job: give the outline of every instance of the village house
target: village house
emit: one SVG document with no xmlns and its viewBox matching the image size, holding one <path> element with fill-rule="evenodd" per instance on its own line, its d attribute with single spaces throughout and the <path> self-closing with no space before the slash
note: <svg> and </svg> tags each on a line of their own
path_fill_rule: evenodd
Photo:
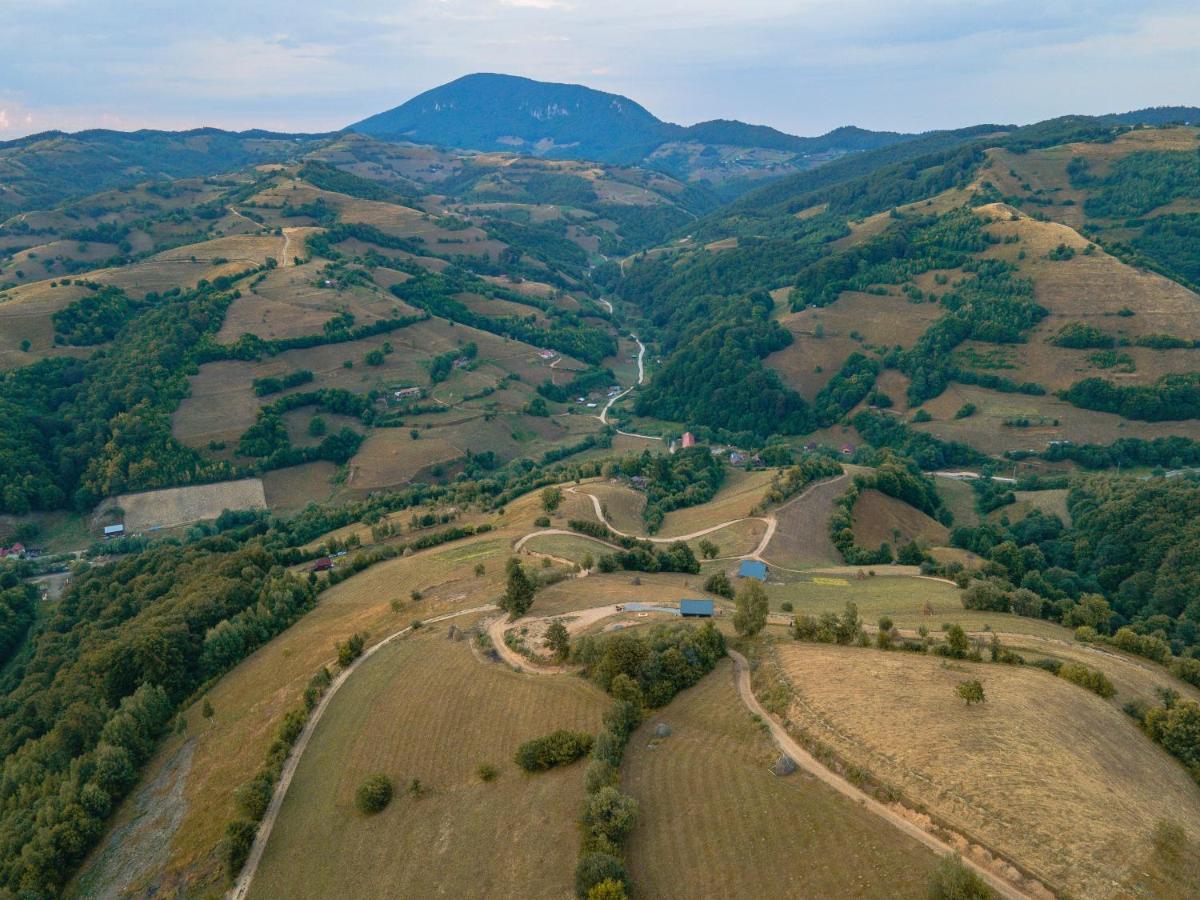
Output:
<svg viewBox="0 0 1200 900">
<path fill-rule="evenodd" d="M 696 446 L 696 440 L 693 434 L 689 431 L 682 434 L 681 444 L 682 448 L 688 448 Z"/>
</svg>

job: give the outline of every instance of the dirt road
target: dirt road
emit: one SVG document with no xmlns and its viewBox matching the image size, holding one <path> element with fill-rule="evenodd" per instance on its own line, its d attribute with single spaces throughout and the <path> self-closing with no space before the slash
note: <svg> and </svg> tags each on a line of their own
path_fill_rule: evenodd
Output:
<svg viewBox="0 0 1200 900">
<path fill-rule="evenodd" d="M 955 849 L 887 806 L 881 803 L 826 767 L 795 741 L 780 724 L 763 709 L 752 692 L 749 665 L 744 656 L 729 648 L 728 653 L 733 660 L 736 688 L 743 703 L 752 714 L 759 716 L 766 725 L 775 744 L 801 768 L 855 803 L 882 818 L 894 827 L 940 854 L 953 854 Z M 1028 900 L 1032 897 L 998 876 L 989 869 L 964 856 L 962 862 L 983 878 L 1000 896 L 1009 900 Z"/>
<path fill-rule="evenodd" d="M 759 554 L 764 551 L 775 531 L 775 523 L 773 519 L 760 517 L 745 517 L 727 521 L 687 534 L 669 537 L 646 537 L 625 533 L 616 528 L 605 517 L 602 505 L 598 497 L 585 491 L 579 491 L 568 486 L 567 493 L 581 493 L 590 498 L 597 516 L 614 534 L 625 537 L 632 537 L 654 543 L 667 544 L 699 538 L 729 526 L 745 521 L 762 521 L 767 525 L 766 531 L 758 546 L 752 553 L 741 557 L 731 557 L 740 559 L 745 558 L 759 559 Z"/>
</svg>

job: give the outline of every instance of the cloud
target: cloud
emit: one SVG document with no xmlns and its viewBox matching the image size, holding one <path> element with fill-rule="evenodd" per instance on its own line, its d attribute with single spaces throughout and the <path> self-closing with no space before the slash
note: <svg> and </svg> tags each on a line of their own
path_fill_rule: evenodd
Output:
<svg viewBox="0 0 1200 900">
<path fill-rule="evenodd" d="M 580 82 L 628 95 L 663 117 L 683 123 L 717 117 L 743 118 L 809 134 L 847 123 L 911 130 L 984 121 L 1029 121 L 1049 114 L 1200 100 L 1191 95 L 1200 36 L 1194 0 L 1094 0 L 1053 3 L 1037 0 L 741 0 L 359 0 L 344 6 L 292 0 L 208 0 L 203 17 L 186 17 L 176 5 L 153 0 L 123 0 L 119 7 L 82 0 L 0 0 L 0 103 L 7 111 L 9 137 L 22 126 L 16 108 L 34 111 L 32 129 L 119 119 L 130 127 L 176 123 L 309 130 L 336 128 L 470 71 L 498 71 L 557 81 Z"/>
</svg>

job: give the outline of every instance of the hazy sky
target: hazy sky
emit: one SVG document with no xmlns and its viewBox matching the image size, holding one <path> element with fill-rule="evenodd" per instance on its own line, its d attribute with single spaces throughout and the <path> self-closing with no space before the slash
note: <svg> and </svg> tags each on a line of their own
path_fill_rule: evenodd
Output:
<svg viewBox="0 0 1200 900">
<path fill-rule="evenodd" d="M 334 0 L 318 4 L 300 0 L 89 0 L 0 0 L 0 140 L 49 129 L 221 126 L 302 131 L 332 130 L 400 103 L 419 92 L 469 72 L 490 71 L 581 83 L 630 96 L 662 118 L 684 124 L 717 117 L 738 118 L 809 136 L 843 124 L 908 131 L 989 122 L 1024 123 L 1070 112 L 1115 112 L 1151 105 L 1200 104 L 1200 4 L 1195 0 L 729 0 Z"/>
</svg>

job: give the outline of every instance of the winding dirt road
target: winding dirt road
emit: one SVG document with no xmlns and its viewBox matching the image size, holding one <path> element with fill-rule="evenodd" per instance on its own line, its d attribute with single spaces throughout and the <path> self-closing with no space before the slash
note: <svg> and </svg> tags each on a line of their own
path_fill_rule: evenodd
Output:
<svg viewBox="0 0 1200 900">
<path fill-rule="evenodd" d="M 822 764 L 790 736 L 784 727 L 771 716 L 759 703 L 752 690 L 749 664 L 743 655 L 729 648 L 728 653 L 733 661 L 736 688 L 745 707 L 765 723 L 775 744 L 804 770 L 863 808 L 879 816 L 893 826 L 939 854 L 954 854 L 956 849 L 858 788 Z M 962 861 L 988 883 L 999 896 L 1011 900 L 1030 900 L 1034 896 L 1024 892 L 967 856 L 962 856 Z"/>
<path fill-rule="evenodd" d="M 759 544 L 753 552 L 739 557 L 730 557 L 740 559 L 758 559 L 775 533 L 776 523 L 772 517 L 744 517 L 726 521 L 688 534 L 668 537 L 647 537 L 625 533 L 614 527 L 604 514 L 602 505 L 598 497 L 585 491 L 579 491 L 572 487 L 568 487 L 566 492 L 580 494 L 590 498 L 597 516 L 613 533 L 623 537 L 630 537 L 655 543 L 666 544 L 699 538 L 729 526 L 745 521 L 760 521 L 766 524 L 766 531 Z"/>
<path fill-rule="evenodd" d="M 895 809 L 880 802 L 825 766 L 795 740 L 761 705 L 753 693 L 748 661 L 738 651 L 727 649 L 733 663 L 735 684 L 739 697 L 746 709 L 765 723 L 773 742 L 803 770 L 856 804 L 883 819 L 892 826 L 940 855 L 955 854 L 957 849 L 935 835 L 925 830 Z M 537 665 L 509 647 L 504 640 L 505 630 L 546 617 L 527 617 L 510 623 L 501 615 L 488 626 L 488 633 L 497 652 L 503 661 L 520 671 L 539 676 L 569 674 L 578 671 L 575 667 L 559 665 Z M 1033 900 L 1035 895 L 1026 893 L 967 855 L 961 860 L 988 883 L 1004 900 Z M 573 634 L 620 611 L 614 604 L 575 612 L 571 620 L 566 622 L 569 631 Z"/>
<path fill-rule="evenodd" d="M 285 763 L 266 812 L 260 824 L 250 853 L 238 879 L 226 895 L 226 900 L 244 900 L 248 893 L 285 796 L 308 743 L 334 696 L 362 663 L 388 644 L 412 631 L 411 625 L 386 637 L 368 649 L 356 660 L 336 676 L 311 714 Z M 425 620 L 426 625 L 432 624 L 463 616 L 492 611 L 498 608 L 493 603 L 468 609 L 444 614 Z"/>
</svg>

